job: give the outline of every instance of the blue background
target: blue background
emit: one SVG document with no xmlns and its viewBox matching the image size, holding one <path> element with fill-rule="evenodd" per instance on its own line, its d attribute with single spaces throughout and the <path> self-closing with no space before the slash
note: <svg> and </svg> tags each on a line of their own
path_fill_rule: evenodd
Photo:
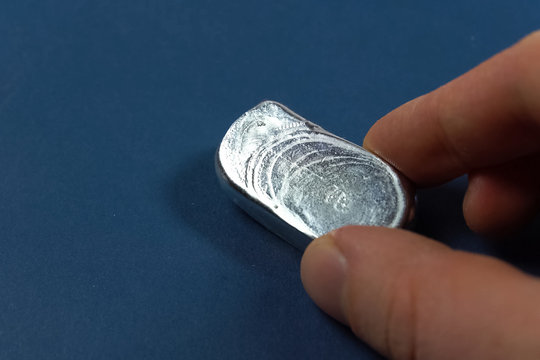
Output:
<svg viewBox="0 0 540 360">
<path fill-rule="evenodd" d="M 327 129 L 358 144 L 374 121 L 401 103 L 436 88 L 514 42 L 540 25 L 539 0 L 492 1 L 363 1 L 277 0 L 269 1 L 151 0 L 85 1 L 16 0 L 0 4 L 0 359 L 148 358 L 224 358 L 247 359 L 294 358 L 379 358 L 375 353 L 315 307 L 304 292 L 299 277 L 300 253 L 257 224 L 240 210 L 219 189 L 212 166 L 215 149 L 231 123 L 246 110 L 265 99 L 277 100 Z M 531 272 L 537 272 L 537 225 L 512 238 L 517 247 L 490 242 L 468 232 L 461 215 L 461 200 L 466 180 L 460 179 L 445 186 L 419 192 L 418 231 L 460 248 L 498 255 Z"/>
</svg>

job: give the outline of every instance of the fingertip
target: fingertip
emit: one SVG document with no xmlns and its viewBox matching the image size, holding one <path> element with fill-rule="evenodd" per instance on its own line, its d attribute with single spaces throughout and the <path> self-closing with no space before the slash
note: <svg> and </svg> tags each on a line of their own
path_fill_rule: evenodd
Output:
<svg viewBox="0 0 540 360">
<path fill-rule="evenodd" d="M 364 138 L 363 147 L 382 158 L 419 186 L 427 186 L 440 183 L 459 175 L 462 171 L 461 164 L 457 164 L 455 157 L 449 156 L 448 149 L 440 143 L 442 138 L 440 124 L 436 121 L 439 117 L 440 105 L 437 95 L 439 92 L 435 91 L 415 98 L 400 106 L 384 116 L 373 125 Z"/>
<path fill-rule="evenodd" d="M 540 295 L 540 287 L 537 281 L 504 263 L 492 258 L 452 250 L 440 243 L 406 230 L 359 226 L 347 226 L 314 241 L 307 249 L 302 260 L 302 280 L 306 289 L 317 305 L 336 319 L 351 326 L 354 333 L 384 355 L 393 358 L 492 358 L 495 354 L 504 356 L 539 350 L 533 339 L 540 325 L 540 317 L 532 315 Z M 491 344 L 499 344 L 495 349 Z"/>
<path fill-rule="evenodd" d="M 301 263 L 301 279 L 305 289 L 315 303 L 324 311 L 328 314 L 344 324 L 348 324 L 347 319 L 344 313 L 342 301 L 347 269 L 347 263 L 345 258 L 335 244 L 334 240 L 333 233 L 328 234 L 314 240 L 305 251 Z"/>
<path fill-rule="evenodd" d="M 498 168 L 474 172 L 469 175 L 469 185 L 463 203 L 463 211 L 466 222 L 470 229 L 478 233 L 496 237 L 506 235 L 531 220 L 538 210 L 540 203 L 540 193 L 535 178 L 540 178 L 537 168 L 525 161 L 525 166 L 518 166 L 512 164 Z"/>
<path fill-rule="evenodd" d="M 410 318 L 411 313 L 405 310 L 410 302 L 408 287 L 409 283 L 410 263 L 414 263 L 416 258 L 437 257 L 433 254 L 448 247 L 406 230 L 367 226 L 347 226 L 333 231 L 331 239 L 332 251 L 337 250 L 346 265 L 344 277 L 340 285 L 339 299 L 340 313 L 346 320 L 341 322 L 349 325 L 354 333 L 386 356 L 409 354 L 413 345 L 411 339 L 413 322 Z M 394 307 L 398 310 L 393 315 L 389 314 L 389 309 Z M 327 296 L 333 297 L 330 292 L 320 291 Z M 392 332 L 392 337 L 388 340 L 388 331 Z M 320 245 L 316 244 L 313 249 L 321 249 Z M 327 307 L 321 307 L 326 311 Z"/>
<path fill-rule="evenodd" d="M 537 154 L 540 149 L 538 138 L 540 134 L 540 107 L 536 97 L 540 89 L 540 68 L 536 60 L 540 55 L 540 32 L 534 32 L 515 45 L 487 60 L 472 70 L 430 93 L 410 101 L 394 110 L 375 123 L 365 137 L 364 146 L 390 163 L 417 184 L 423 186 L 441 183 L 474 170 L 501 165 L 520 158 Z"/>
</svg>

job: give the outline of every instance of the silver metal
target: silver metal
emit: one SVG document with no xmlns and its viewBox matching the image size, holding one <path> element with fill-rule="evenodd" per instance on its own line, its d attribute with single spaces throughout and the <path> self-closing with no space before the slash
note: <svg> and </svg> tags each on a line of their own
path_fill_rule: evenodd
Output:
<svg viewBox="0 0 540 360">
<path fill-rule="evenodd" d="M 311 240 L 341 226 L 353 224 L 404 227 L 412 218 L 414 199 L 405 180 L 388 164 L 361 147 L 334 135 L 301 117 L 277 102 L 265 101 L 247 112 L 234 122 L 223 139 L 216 155 L 216 169 L 222 184 L 229 192 L 235 202 L 261 223 L 302 251 Z"/>
</svg>

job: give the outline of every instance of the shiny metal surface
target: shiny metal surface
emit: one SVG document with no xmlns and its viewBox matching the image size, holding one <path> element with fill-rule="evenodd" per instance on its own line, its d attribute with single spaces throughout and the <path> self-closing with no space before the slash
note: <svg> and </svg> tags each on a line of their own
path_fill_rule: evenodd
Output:
<svg viewBox="0 0 540 360">
<path fill-rule="evenodd" d="M 412 217 L 413 199 L 400 175 L 389 165 L 368 151 L 328 132 L 301 117 L 279 103 L 266 101 L 247 112 L 234 122 L 223 139 L 216 156 L 216 168 L 222 184 L 229 192 L 236 203 L 271 230 L 301 250 L 305 248 L 311 240 L 341 226 L 351 224 L 374 225 L 390 227 L 403 227 Z"/>
</svg>

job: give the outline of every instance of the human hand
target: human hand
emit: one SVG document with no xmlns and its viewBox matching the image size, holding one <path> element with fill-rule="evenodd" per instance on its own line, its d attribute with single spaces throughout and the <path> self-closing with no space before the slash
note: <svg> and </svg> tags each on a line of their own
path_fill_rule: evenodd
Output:
<svg viewBox="0 0 540 360">
<path fill-rule="evenodd" d="M 438 242 L 406 230 L 356 226 L 347 226 L 315 240 L 306 249 L 302 260 L 301 275 L 305 289 L 319 307 L 338 320 L 350 326 L 355 334 L 385 356 L 397 359 L 540 359 L 540 281 L 499 260 L 485 256 L 453 250 Z M 420 187 L 438 184 L 468 173 L 469 183 L 463 205 L 465 219 L 472 230 L 483 233 L 501 233 L 521 224 L 535 215 L 540 208 L 540 32 L 536 32 L 443 87 L 409 102 L 380 119 L 366 135 L 364 146 L 388 161 Z"/>
</svg>

